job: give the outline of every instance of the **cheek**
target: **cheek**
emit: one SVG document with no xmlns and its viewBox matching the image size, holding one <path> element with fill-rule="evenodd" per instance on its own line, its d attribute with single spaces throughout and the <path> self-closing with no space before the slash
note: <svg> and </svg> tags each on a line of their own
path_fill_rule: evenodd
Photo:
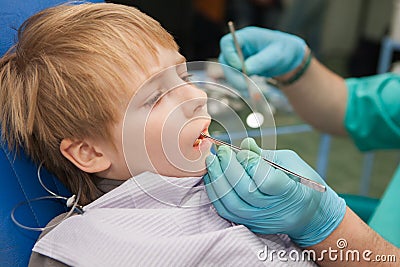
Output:
<svg viewBox="0 0 400 267">
<path fill-rule="evenodd" d="M 132 174 L 136 175 L 144 171 L 155 171 L 154 166 L 155 164 L 162 155 L 161 133 L 163 118 L 156 111 L 149 114 L 147 110 L 139 110 L 133 110 L 125 119 L 123 134 L 124 153 L 127 163 Z"/>
<path fill-rule="evenodd" d="M 184 124 L 185 119 L 180 109 L 173 105 L 173 101 L 168 101 L 168 103 L 161 102 L 151 113 L 147 121 L 146 126 L 146 136 L 154 142 L 160 146 L 164 146 L 175 145 L 175 150 L 177 149 L 177 145 L 179 142 L 179 138 L 180 132 Z"/>
<path fill-rule="evenodd" d="M 144 134 L 145 138 L 145 143 L 146 151 L 150 158 L 154 166 L 165 165 L 168 161 L 172 161 L 172 159 L 169 159 L 169 152 L 173 151 L 174 153 L 179 150 L 179 122 L 171 116 L 168 116 L 168 111 L 161 109 L 157 109 L 152 112 L 148 118 L 146 122 Z"/>
<path fill-rule="evenodd" d="M 194 138 L 194 132 L 198 131 L 197 127 L 193 127 L 179 110 L 169 111 L 171 110 L 161 109 L 162 105 L 153 110 L 142 127 L 144 144 L 145 149 L 145 153 L 136 156 L 142 162 L 147 159 L 147 165 L 145 170 L 156 172 L 163 175 L 178 177 L 190 176 L 204 172 L 205 166 L 201 153 L 193 148 Z"/>
<path fill-rule="evenodd" d="M 156 154 L 160 154 L 162 151 L 162 141 L 161 137 L 162 129 L 162 124 L 161 124 L 159 119 L 155 117 L 151 116 L 148 120 L 144 129 L 144 133 L 145 147 L 147 151 L 148 154 L 152 155 Z"/>
<path fill-rule="evenodd" d="M 171 171 L 173 169 L 180 168 L 184 161 L 187 165 L 186 154 L 184 149 L 187 142 L 186 131 L 182 131 L 184 123 L 180 117 L 175 113 L 162 112 L 154 110 L 150 115 L 147 121 L 145 129 L 145 142 L 146 152 L 151 160 L 152 165 L 156 167 L 158 173 L 163 173 Z"/>
</svg>

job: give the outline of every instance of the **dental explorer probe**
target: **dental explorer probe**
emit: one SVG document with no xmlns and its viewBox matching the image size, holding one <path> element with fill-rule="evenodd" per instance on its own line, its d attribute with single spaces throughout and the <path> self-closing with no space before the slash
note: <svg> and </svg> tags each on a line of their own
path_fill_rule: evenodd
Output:
<svg viewBox="0 0 400 267">
<path fill-rule="evenodd" d="M 294 172 L 283 167 L 272 161 L 265 158 L 266 157 L 259 156 L 270 165 L 275 168 L 280 170 L 286 173 L 294 176 L 298 178 L 300 183 L 312 189 L 316 190 L 320 192 L 325 192 L 327 187 L 310 179 L 300 175 Z M 218 145 L 226 145 L 237 151 L 241 151 L 242 149 L 236 146 L 226 142 L 222 141 L 210 136 L 203 133 L 200 133 L 202 137 L 210 139 L 214 143 Z"/>
</svg>

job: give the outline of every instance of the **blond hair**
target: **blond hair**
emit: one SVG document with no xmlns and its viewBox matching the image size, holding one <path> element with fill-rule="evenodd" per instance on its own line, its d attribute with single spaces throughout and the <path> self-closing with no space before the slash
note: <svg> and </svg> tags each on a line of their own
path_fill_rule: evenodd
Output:
<svg viewBox="0 0 400 267">
<path fill-rule="evenodd" d="M 136 72 L 147 73 L 146 58 L 157 58 L 156 44 L 167 48 L 178 49 L 171 35 L 164 30 L 156 21 L 132 7 L 113 4 L 83 4 L 79 5 L 63 5 L 44 10 L 28 19 L 18 31 L 18 42 L 0 61 L 0 114 L 2 137 L 14 151 L 21 146 L 35 162 L 42 162 L 47 169 L 54 174 L 75 194 L 78 190 L 79 178 L 83 181 L 81 204 L 86 204 L 98 197 L 100 193 L 93 182 L 93 176 L 82 171 L 61 155 L 60 143 L 64 138 L 79 139 L 87 137 L 111 138 L 111 125 L 117 122 L 117 115 L 121 104 L 125 103 L 127 90 L 123 78 L 118 76 L 115 71 L 117 67 L 123 70 L 128 70 L 128 64 L 137 68 Z"/>
</svg>

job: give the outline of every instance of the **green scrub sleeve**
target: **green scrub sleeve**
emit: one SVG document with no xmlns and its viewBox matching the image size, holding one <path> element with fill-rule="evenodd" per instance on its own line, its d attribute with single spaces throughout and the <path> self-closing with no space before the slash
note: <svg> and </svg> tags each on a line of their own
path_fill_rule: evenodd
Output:
<svg viewBox="0 0 400 267">
<path fill-rule="evenodd" d="M 352 78 L 346 79 L 346 83 L 348 91 L 347 109 L 344 120 L 345 127 L 357 146 L 362 151 L 366 151 L 376 149 L 396 149 L 400 148 L 400 75 L 389 73 L 361 78 Z"/>
</svg>

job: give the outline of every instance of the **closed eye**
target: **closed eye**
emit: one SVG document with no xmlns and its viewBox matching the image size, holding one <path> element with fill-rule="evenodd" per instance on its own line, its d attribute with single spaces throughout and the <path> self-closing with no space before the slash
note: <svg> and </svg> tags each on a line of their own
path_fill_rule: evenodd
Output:
<svg viewBox="0 0 400 267">
<path fill-rule="evenodd" d="M 191 79 L 193 76 L 193 74 L 191 74 L 185 73 L 185 74 L 180 76 L 182 80 L 188 83 L 192 81 Z"/>
<path fill-rule="evenodd" d="M 158 104 L 162 97 L 162 96 L 166 93 L 162 91 L 158 91 L 157 94 L 156 94 L 148 100 L 146 102 L 144 105 L 146 107 L 152 107 Z M 180 77 L 183 81 L 187 83 L 191 82 L 191 76 L 192 78 L 193 74 L 184 73 L 186 74 L 180 75 Z"/>
<path fill-rule="evenodd" d="M 156 105 L 163 95 L 163 92 L 159 91 L 158 91 L 156 95 L 155 95 L 145 102 L 144 106 L 147 107 L 154 107 L 152 106 Z"/>
</svg>

